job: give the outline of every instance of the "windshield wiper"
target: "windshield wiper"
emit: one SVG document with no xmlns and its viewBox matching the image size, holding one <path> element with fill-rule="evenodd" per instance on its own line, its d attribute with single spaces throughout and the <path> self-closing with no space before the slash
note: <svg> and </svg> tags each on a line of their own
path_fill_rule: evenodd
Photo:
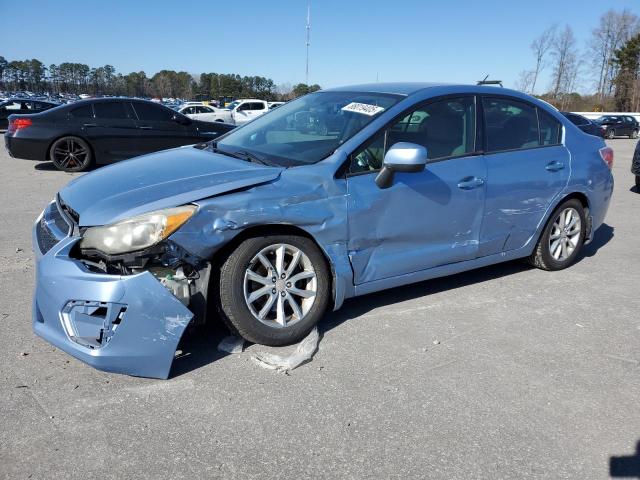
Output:
<svg viewBox="0 0 640 480">
<path fill-rule="evenodd" d="M 242 160 L 261 164 L 267 166 L 271 166 L 265 160 L 258 156 L 250 152 L 241 150 L 235 152 L 219 149 L 216 144 L 212 144 L 211 149 L 213 152 L 218 153 Z"/>
<path fill-rule="evenodd" d="M 252 162 L 257 163 L 264 165 L 269 165 L 263 158 L 253 153 L 247 151 L 241 150 L 242 151 L 237 151 L 233 154 L 243 157 L 247 160 Z"/>
</svg>

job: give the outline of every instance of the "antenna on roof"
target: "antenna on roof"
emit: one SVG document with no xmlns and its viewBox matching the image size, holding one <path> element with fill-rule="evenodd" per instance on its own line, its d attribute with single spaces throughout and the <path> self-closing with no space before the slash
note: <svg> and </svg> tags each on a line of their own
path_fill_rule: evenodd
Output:
<svg viewBox="0 0 640 480">
<path fill-rule="evenodd" d="M 307 3 L 307 9 L 306 32 L 306 77 L 305 84 L 308 85 L 309 83 L 309 57 L 310 35 L 310 27 L 311 29 L 310 20 L 310 0 Z"/>
<path fill-rule="evenodd" d="M 500 87 L 504 87 L 501 80 L 488 80 L 489 76 L 488 74 L 483 80 L 477 81 L 477 85 L 499 85 Z"/>
</svg>

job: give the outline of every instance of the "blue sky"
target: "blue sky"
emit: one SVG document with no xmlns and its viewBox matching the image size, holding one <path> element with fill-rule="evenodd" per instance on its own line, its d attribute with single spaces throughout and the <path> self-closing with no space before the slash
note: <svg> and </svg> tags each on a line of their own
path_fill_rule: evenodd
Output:
<svg viewBox="0 0 640 480">
<path fill-rule="evenodd" d="M 306 0 L 145 1 L 123 0 L 97 1 L 66 1 L 0 0 L 0 54 L 8 59 L 38 58 L 47 64 L 73 60 L 95 66 L 111 64 L 121 72 L 144 70 L 149 76 L 163 68 L 188 71 L 192 73 L 213 72 L 268 76 L 278 83 L 303 83 L 305 76 L 305 32 Z M 627 8 L 640 15 L 640 0 L 595 1 L 563 0 L 510 1 L 506 0 L 445 1 L 409 0 L 311 0 L 310 83 L 318 83 L 325 87 L 357 83 L 381 81 L 438 81 L 471 83 L 487 74 L 505 81 L 506 86 L 515 86 L 520 71 L 532 67 L 533 60 L 529 47 L 532 40 L 548 26 L 570 24 L 582 48 L 601 15 L 610 8 Z M 546 70 L 543 80 L 544 87 L 548 83 Z"/>
</svg>

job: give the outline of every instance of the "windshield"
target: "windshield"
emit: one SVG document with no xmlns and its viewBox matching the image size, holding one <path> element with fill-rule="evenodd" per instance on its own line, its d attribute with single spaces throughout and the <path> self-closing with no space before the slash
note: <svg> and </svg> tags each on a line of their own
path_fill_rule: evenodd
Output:
<svg viewBox="0 0 640 480">
<path fill-rule="evenodd" d="M 240 102 L 238 101 L 233 101 L 225 107 L 226 109 L 231 110 L 232 110 L 240 104 Z"/>
<path fill-rule="evenodd" d="M 231 132 L 216 143 L 219 150 L 234 152 L 243 151 L 252 153 L 264 159 L 267 163 L 280 166 L 290 166 L 316 163 L 333 153 L 337 148 L 385 111 L 400 101 L 404 96 L 388 94 L 357 92 L 318 92 L 307 95 L 283 105 L 266 115 L 259 117 L 240 129 Z"/>
</svg>

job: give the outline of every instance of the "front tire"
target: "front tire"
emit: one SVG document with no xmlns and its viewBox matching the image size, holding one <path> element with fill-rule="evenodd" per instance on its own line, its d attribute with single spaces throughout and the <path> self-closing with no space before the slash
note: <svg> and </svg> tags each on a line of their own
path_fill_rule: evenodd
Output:
<svg viewBox="0 0 640 480">
<path fill-rule="evenodd" d="M 93 165 L 93 158 L 91 149 L 87 142 L 80 138 L 71 136 L 61 138 L 54 142 L 50 149 L 49 156 L 55 167 L 59 170 L 67 172 L 79 172 L 87 170 Z"/>
<path fill-rule="evenodd" d="M 581 202 L 576 199 L 571 199 L 562 203 L 552 214 L 532 254 L 528 259 L 530 264 L 541 269 L 551 271 L 560 270 L 568 267 L 575 261 L 583 245 L 586 231 L 586 216 Z"/>
<path fill-rule="evenodd" d="M 297 236 L 280 235 L 248 238 L 234 250 L 221 267 L 217 300 L 219 313 L 231 331 L 252 342 L 270 346 L 279 346 L 294 343 L 305 337 L 323 316 L 330 299 L 330 274 L 324 256 L 311 239 Z"/>
<path fill-rule="evenodd" d="M 640 175 L 636 175 L 635 178 L 636 192 L 639 193 L 640 193 Z"/>
<path fill-rule="evenodd" d="M 632 139 L 637 139 L 638 137 L 638 130 L 633 130 L 630 136 L 628 136 Z"/>
<path fill-rule="evenodd" d="M 606 138 L 609 139 L 614 139 L 615 135 L 615 130 L 611 129 L 609 129 L 606 133 Z"/>
</svg>

